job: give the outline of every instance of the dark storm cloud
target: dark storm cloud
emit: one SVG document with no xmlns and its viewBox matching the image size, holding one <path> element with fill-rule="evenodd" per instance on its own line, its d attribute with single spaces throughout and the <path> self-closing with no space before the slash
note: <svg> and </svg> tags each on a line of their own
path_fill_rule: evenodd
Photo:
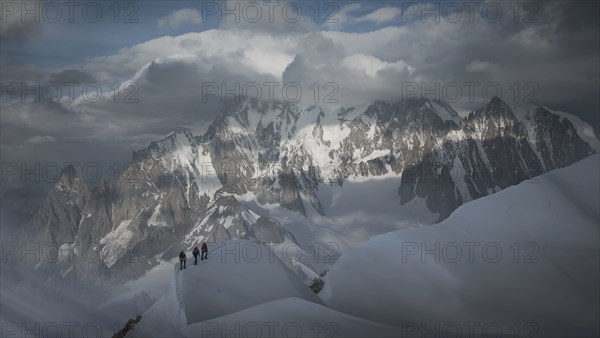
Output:
<svg viewBox="0 0 600 338">
<path fill-rule="evenodd" d="M 55 69 L 43 69 L 33 64 L 19 63 L 3 63 L 1 80 L 17 80 L 31 82 L 96 82 L 102 87 L 104 97 L 96 103 L 80 99 L 57 102 L 18 102 L 2 103 L 1 132 L 3 160 L 29 161 L 33 159 L 66 161 L 71 160 L 126 161 L 131 158 L 131 151 L 142 148 L 171 131 L 188 128 L 200 135 L 220 110 L 222 105 L 219 95 L 203 99 L 203 84 L 210 82 L 233 88 L 235 83 L 294 82 L 305 84 L 335 82 L 339 87 L 338 99 L 343 106 L 380 99 L 395 100 L 400 98 L 403 83 L 494 82 L 501 84 L 507 100 L 514 105 L 511 84 L 520 84 L 520 101 L 527 92 L 522 86 L 534 82 L 538 87 L 534 98 L 541 104 L 577 115 L 599 129 L 598 83 L 600 76 L 598 60 L 599 50 L 598 2 L 577 1 L 567 2 L 539 2 L 535 3 L 539 9 L 533 23 L 515 23 L 511 14 L 512 2 L 501 2 L 506 17 L 494 24 L 478 18 L 475 22 L 422 22 L 416 20 L 396 25 L 390 18 L 390 26 L 379 26 L 373 31 L 359 30 L 366 21 L 360 17 L 376 18 L 376 6 L 364 7 L 359 17 L 340 23 L 341 28 L 349 27 L 355 34 L 342 31 L 319 31 L 321 27 L 306 21 L 296 25 L 280 21 L 271 26 L 268 22 L 234 24 L 226 23 L 221 29 L 151 40 Z M 484 101 L 478 92 L 475 102 L 457 102 L 454 106 L 463 112 L 478 108 Z M 115 80 L 122 85 L 117 102 L 113 98 Z M 99 33 L 90 38 L 100 40 L 108 37 Z M 347 17 L 358 14 L 348 11 Z M 134 101 L 123 102 L 128 97 Z"/>
<path fill-rule="evenodd" d="M 598 18 L 600 14 L 600 2 L 596 1 L 580 1 L 566 1 L 557 3 L 555 6 L 548 6 L 548 12 L 557 16 L 558 31 L 572 37 L 571 41 L 577 41 L 578 36 L 597 36 L 600 24 Z M 541 2 L 539 3 L 542 5 L 545 3 Z"/>
<path fill-rule="evenodd" d="M 529 2 L 495 2 L 503 7 L 503 15 L 496 23 L 477 17 L 472 21 L 464 20 L 454 23 L 442 19 L 437 22 L 432 20 L 408 22 L 394 34 L 390 28 L 389 33 L 362 37 L 358 35 L 340 40 L 350 52 L 366 52 L 384 61 L 403 60 L 415 69 L 410 76 L 398 82 L 412 81 L 428 84 L 428 89 L 437 84 L 474 82 L 479 84 L 477 96 L 481 96 L 481 87 L 490 82 L 500 85 L 506 100 L 515 105 L 534 103 L 555 107 L 579 116 L 598 130 L 600 119 L 598 97 L 599 77 L 599 3 L 594 1 L 553 2 L 545 1 Z M 457 102 L 458 110 L 474 110 L 486 100 L 479 99 L 474 102 Z M 514 7 L 520 8 L 519 22 L 515 22 Z M 532 90 L 524 90 L 530 84 L 534 86 Z M 330 33 L 329 36 L 337 37 L 338 33 Z M 527 15 L 531 15 L 528 22 L 524 22 Z M 519 85 L 517 92 L 512 91 Z"/>
<path fill-rule="evenodd" d="M 556 25 L 554 31 L 546 38 L 551 40 L 555 47 L 551 55 L 545 54 L 539 56 L 539 60 L 550 59 L 550 68 L 538 70 L 537 77 L 542 84 L 546 84 L 545 79 L 549 77 L 558 80 L 552 83 L 547 83 L 547 95 L 543 98 L 549 106 L 554 105 L 565 111 L 572 112 L 594 126 L 596 130 L 600 130 L 600 103 L 598 99 L 600 84 L 600 1 L 563 1 L 554 3 L 539 1 L 539 6 L 543 8 L 542 21 Z"/>
</svg>

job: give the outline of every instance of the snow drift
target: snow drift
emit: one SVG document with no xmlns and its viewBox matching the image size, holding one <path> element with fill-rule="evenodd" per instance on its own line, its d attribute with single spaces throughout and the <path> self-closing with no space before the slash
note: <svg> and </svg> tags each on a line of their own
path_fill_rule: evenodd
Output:
<svg viewBox="0 0 600 338">
<path fill-rule="evenodd" d="M 403 328 L 403 336 L 426 334 L 445 335 L 489 334 L 551 336 L 599 336 L 599 215 L 598 206 L 600 202 L 599 165 L 600 156 L 594 155 L 566 168 L 555 170 L 490 196 L 473 201 L 459 208 L 447 220 L 435 225 L 403 229 L 375 237 L 359 249 L 346 253 L 327 275 L 321 296 L 330 307 L 363 318 Z"/>
<path fill-rule="evenodd" d="M 147 311 L 142 315 L 142 320 L 136 330 L 136 336 L 188 336 L 192 337 L 233 335 L 268 336 L 296 335 L 304 336 L 327 335 L 342 332 L 346 335 L 361 336 L 377 331 L 378 335 L 395 336 L 399 333 L 397 328 L 370 322 L 326 308 L 320 299 L 305 285 L 271 252 L 271 248 L 259 242 L 238 240 L 222 242 L 209 253 L 209 259 L 193 266 L 193 259 L 188 259 L 187 269 L 179 270 L 179 263 L 174 260 L 175 268 L 172 281 L 164 295 Z"/>
</svg>

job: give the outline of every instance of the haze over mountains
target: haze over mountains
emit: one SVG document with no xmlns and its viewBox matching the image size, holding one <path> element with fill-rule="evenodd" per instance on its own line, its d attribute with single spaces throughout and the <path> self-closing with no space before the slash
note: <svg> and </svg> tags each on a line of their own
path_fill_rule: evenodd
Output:
<svg viewBox="0 0 600 338">
<path fill-rule="evenodd" d="M 536 106 L 525 112 L 515 112 L 501 99 L 495 98 L 482 108 L 462 118 L 446 102 L 414 98 L 393 103 L 377 102 L 363 106 L 326 111 L 317 106 L 301 107 L 291 103 L 242 101 L 229 103 L 203 136 L 188 132 L 174 133 L 133 154 L 133 161 L 114 182 L 104 182 L 92 190 L 67 166 L 42 206 L 31 220 L 19 228 L 16 237 L 28 243 L 58 243 L 62 254 L 58 262 L 42 262 L 34 267 L 48 276 L 82 285 L 118 283 L 140 276 L 158 263 L 159 258 L 173 257 L 182 249 L 189 250 L 202 241 L 215 242 L 231 239 L 253 238 L 274 246 L 293 243 L 306 255 L 288 264 L 306 281 L 331 266 L 310 249 L 314 243 L 335 243 L 335 256 L 366 241 L 374 235 L 415 224 L 430 224 L 444 219 L 463 203 L 488 195 L 548 171 L 572 164 L 598 151 L 600 142 L 593 129 L 574 116 Z M 81 259 L 84 255 L 98 259 Z"/>
<path fill-rule="evenodd" d="M 599 1 L 486 0 L 473 2 L 397 1 L 137 1 L 76 4 L 31 0 L 2 1 L 0 29 L 0 239 L 0 337 L 223 337 L 331 337 L 600 336 L 600 124 Z M 208 258 L 194 262 L 193 248 L 208 245 Z"/>
</svg>

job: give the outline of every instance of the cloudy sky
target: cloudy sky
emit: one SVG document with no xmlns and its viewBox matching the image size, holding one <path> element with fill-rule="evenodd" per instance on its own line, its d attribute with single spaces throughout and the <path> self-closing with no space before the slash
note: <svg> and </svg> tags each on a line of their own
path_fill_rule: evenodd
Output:
<svg viewBox="0 0 600 338">
<path fill-rule="evenodd" d="M 313 104 L 350 106 L 380 100 L 398 100 L 405 96 L 418 95 L 447 99 L 462 115 L 479 107 L 499 90 L 504 100 L 517 108 L 538 104 L 577 115 L 598 129 L 599 119 L 599 7 L 596 1 L 492 2 L 395 2 L 391 1 L 285 2 L 200 2 L 184 1 L 110 2 L 74 1 L 71 7 L 58 2 L 3 1 L 1 11 L 1 142 L 2 162 L 75 162 L 124 163 L 131 158 L 131 151 L 139 149 L 170 132 L 187 128 L 200 135 L 219 111 L 222 94 L 228 90 L 260 98 L 297 99 L 303 104 Z"/>
</svg>

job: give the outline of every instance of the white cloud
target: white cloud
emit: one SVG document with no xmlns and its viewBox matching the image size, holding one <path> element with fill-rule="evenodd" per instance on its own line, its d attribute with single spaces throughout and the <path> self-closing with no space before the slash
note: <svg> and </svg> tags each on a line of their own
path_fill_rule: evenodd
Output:
<svg viewBox="0 0 600 338">
<path fill-rule="evenodd" d="M 91 105 L 84 102 L 72 109 L 85 112 L 106 127 L 96 129 L 106 137 L 129 133 L 132 124 L 118 122 L 126 118 L 155 126 L 185 126 L 186 119 L 205 124 L 211 121 L 217 107 L 201 101 L 203 84 L 210 82 L 222 83 L 229 89 L 243 87 L 251 82 L 259 84 L 272 81 L 280 81 L 279 92 L 275 92 L 277 98 L 281 100 L 281 86 L 291 82 L 299 83 L 304 90 L 303 98 L 312 98 L 310 86 L 316 82 L 322 85 L 335 81 L 339 90 L 336 97 L 341 105 L 347 106 L 379 100 L 396 100 L 402 98 L 403 84 L 437 81 L 488 80 L 482 77 L 498 67 L 483 56 L 496 46 L 489 37 L 493 32 L 494 26 L 477 23 L 462 25 L 447 22 L 435 23 L 416 22 L 399 27 L 386 27 L 374 31 L 353 33 L 337 31 L 300 32 L 296 31 L 276 32 L 260 29 L 245 29 L 238 27 L 211 30 L 155 39 L 120 50 L 116 54 L 91 60 L 80 68 L 90 69 L 93 74 L 105 74 L 104 78 L 109 79 L 126 74 L 139 86 L 140 103 L 133 105 Z M 464 32 L 475 28 L 481 33 L 474 36 Z M 447 53 L 459 49 L 471 51 L 469 53 Z M 106 102 L 110 103 L 112 93 L 108 93 Z M 353 6 L 350 10 L 357 10 L 359 6 Z"/>
<path fill-rule="evenodd" d="M 376 77 L 378 72 L 382 70 L 388 69 L 392 69 L 400 72 L 407 71 L 410 73 L 413 69 L 403 61 L 401 60 L 392 63 L 383 61 L 371 55 L 361 54 L 360 53 L 351 55 L 345 58 L 342 64 L 350 69 L 361 71 L 371 77 Z"/>
<path fill-rule="evenodd" d="M 328 23 L 325 21 L 324 26 L 330 29 L 340 30 L 342 27 L 365 22 L 370 22 L 378 24 L 389 22 L 400 16 L 401 12 L 400 8 L 394 7 L 382 7 L 362 16 L 357 16 L 355 13 L 365 8 L 361 4 L 353 3 L 341 7 L 330 19 L 336 21 Z"/>
<path fill-rule="evenodd" d="M 201 14 L 198 10 L 189 8 L 180 9 L 164 17 L 158 19 L 157 25 L 160 29 L 173 28 L 178 28 L 184 25 L 189 24 L 202 24 L 202 18 Z"/>
<path fill-rule="evenodd" d="M 519 48 L 521 41 L 500 38 L 508 36 L 532 36 L 527 26 L 492 24 L 480 21 L 466 22 L 469 16 L 464 16 L 465 22 L 409 22 L 399 27 L 391 26 L 367 32 L 315 31 L 289 27 L 283 22 L 284 31 L 275 31 L 268 21 L 249 27 L 236 25 L 175 36 L 165 36 L 122 49 L 111 55 L 95 58 L 78 65 L 68 65 L 68 69 L 84 69 L 99 80 L 113 82 L 115 78 L 132 79 L 139 89 L 137 104 L 112 104 L 112 91 L 106 91 L 106 100 L 94 104 L 79 101 L 74 104 L 63 103 L 68 114 L 56 111 L 47 122 L 29 126 L 43 116 L 41 108 L 24 113 L 22 108 L 10 108 L 2 120 L 13 119 L 13 124 L 28 127 L 28 135 L 61 135 L 61 139 L 68 138 L 60 131 L 67 122 L 77 121 L 77 128 L 70 129 L 71 137 L 112 140 L 119 135 L 156 135 L 181 127 L 196 128 L 208 124 L 219 110 L 219 102 L 202 102 L 202 84 L 208 82 L 224 83 L 227 88 L 235 88 L 235 82 L 241 87 L 251 82 L 259 84 L 269 81 L 278 81 L 282 84 L 296 82 L 304 88 L 303 98 L 312 99 L 313 91 L 306 89 L 317 81 L 322 88 L 327 82 L 335 82 L 340 90 L 335 96 L 342 105 L 367 104 L 375 100 L 396 100 L 402 97 L 402 87 L 406 82 L 429 83 L 459 83 L 474 81 L 481 83 L 492 81 L 499 82 L 508 93 L 513 82 L 525 83 L 539 79 L 547 79 L 537 99 L 544 103 L 550 96 L 558 97 L 567 82 L 575 87 L 582 83 L 584 68 L 565 77 L 563 72 L 557 72 L 551 79 L 555 65 L 528 48 Z M 357 20 L 351 15 L 364 8 L 358 4 L 343 6 L 340 19 Z M 464 103 L 453 104 L 457 110 L 472 110 L 482 101 Z M 385 19 L 384 12 L 375 11 L 363 17 Z M 547 48 L 557 50 L 550 38 Z M 561 68 L 574 67 L 565 64 L 560 58 Z M 467 98 L 468 89 L 463 88 L 462 97 Z M 321 99 L 331 91 L 321 90 Z"/>
<path fill-rule="evenodd" d="M 330 22 L 324 22 L 324 26 L 334 29 L 338 29 L 347 24 L 355 20 L 351 14 L 361 9 L 363 7 L 358 3 L 352 3 L 354 4 L 349 4 L 342 7 L 330 18 Z"/>
<path fill-rule="evenodd" d="M 382 22 L 381 29 L 365 32 L 366 23 L 387 20 L 395 13 L 376 12 L 377 4 L 365 2 L 360 4 L 340 5 L 340 11 L 332 17 L 339 23 L 318 25 L 312 21 L 312 13 L 306 10 L 299 23 L 286 22 L 276 10 L 275 22 L 268 22 L 266 12 L 260 22 L 232 22 L 231 18 L 218 28 L 174 36 L 166 36 L 126 47 L 110 54 L 51 69 L 28 65 L 19 65 L 8 59 L 2 68 L 2 78 L 31 82 L 47 80 L 51 74 L 63 74 L 69 70 L 83 71 L 98 80 L 104 90 L 105 99 L 95 103 L 82 101 L 40 102 L 0 102 L 3 156 L 16 161 L 103 161 L 110 163 L 130 160 L 130 149 L 140 148 L 174 130 L 190 129 L 196 134 L 202 134 L 222 107 L 218 99 L 202 103 L 202 82 L 209 81 L 223 83 L 230 89 L 234 83 L 277 81 L 284 83 L 292 81 L 306 85 L 319 82 L 321 102 L 332 90 L 323 87 L 329 81 L 339 85 L 335 97 L 345 108 L 359 103 L 363 107 L 376 100 L 396 101 L 402 97 L 403 86 L 406 82 L 447 84 L 452 83 L 477 82 L 474 101 L 462 100 L 451 105 L 461 113 L 477 109 L 486 102 L 482 97 L 482 85 L 491 82 L 500 83 L 505 97 L 513 103 L 514 88 L 519 89 L 520 99 L 537 99 L 542 104 L 579 115 L 586 121 L 598 125 L 597 93 L 598 83 L 597 41 L 598 23 L 588 6 L 555 1 L 550 9 L 538 12 L 538 24 L 516 24 L 511 15 L 504 15 L 501 22 L 488 23 L 478 14 L 471 23 L 465 11 L 460 22 L 408 20 L 399 26 L 392 25 L 400 19 Z M 161 21 L 164 28 L 180 25 L 193 31 L 204 30 L 199 13 L 182 15 L 169 15 Z M 113 82 L 133 79 L 137 86 L 139 103 L 122 103 L 129 91 L 122 90 L 120 103 L 113 103 Z M 11 26 L 1 24 L 2 36 L 35 36 L 40 25 Z M 505 13 L 513 13 L 512 3 L 501 2 Z M 468 98 L 470 90 L 462 86 L 461 98 Z M 313 90 L 304 90 L 303 97 L 312 100 Z M 342 26 L 345 31 L 335 31 Z"/>
<path fill-rule="evenodd" d="M 31 137 L 24 141 L 25 144 L 31 145 L 35 145 L 51 143 L 57 142 L 55 138 L 49 135 L 37 135 L 32 137 Z"/>
<path fill-rule="evenodd" d="M 396 7 L 382 7 L 368 14 L 361 17 L 357 17 L 356 20 L 358 22 L 373 22 L 379 24 L 386 22 L 391 21 L 401 15 L 401 10 Z"/>
</svg>

